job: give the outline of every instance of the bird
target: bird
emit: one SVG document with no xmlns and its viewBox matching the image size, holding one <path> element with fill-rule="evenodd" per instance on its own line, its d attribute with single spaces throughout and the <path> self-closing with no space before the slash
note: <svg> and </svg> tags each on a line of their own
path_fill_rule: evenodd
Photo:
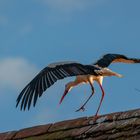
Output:
<svg viewBox="0 0 140 140">
<path fill-rule="evenodd" d="M 84 110 L 87 103 L 94 94 L 94 88 L 93 83 L 96 82 L 98 83 L 101 89 L 102 93 L 102 97 L 101 97 L 99 105 L 95 114 L 95 118 L 99 117 L 98 116 L 98 113 L 105 95 L 105 92 L 102 85 L 103 81 L 103 78 L 109 76 L 115 76 L 120 78 L 123 77 L 122 75 L 113 71 L 108 68 L 109 65 L 113 63 L 119 63 L 117 62 L 124 63 L 140 63 L 140 59 L 136 58 L 130 58 L 124 55 L 120 54 L 117 54 L 109 53 L 104 55 L 99 59 L 95 62 L 91 64 L 82 64 L 78 62 L 72 61 L 68 61 L 52 63 L 50 64 L 39 72 L 25 87 L 20 93 L 17 98 L 16 103 L 16 107 L 18 107 L 20 103 L 20 110 L 24 110 L 28 109 L 29 110 L 31 106 L 31 103 L 35 108 L 38 98 L 40 98 L 46 90 L 47 89 L 53 85 L 57 80 L 63 79 L 67 77 L 71 77 L 74 76 L 76 77 L 74 81 L 71 81 L 65 85 L 65 90 L 60 100 L 59 104 L 61 104 L 65 97 L 71 90 L 73 88 L 79 85 L 80 84 L 89 84 L 91 88 L 91 94 L 84 104 L 77 110 L 76 111 Z"/>
</svg>

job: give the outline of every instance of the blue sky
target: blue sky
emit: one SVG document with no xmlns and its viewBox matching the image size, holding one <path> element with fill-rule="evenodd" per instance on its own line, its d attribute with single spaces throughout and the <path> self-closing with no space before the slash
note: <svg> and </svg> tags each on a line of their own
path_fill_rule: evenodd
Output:
<svg viewBox="0 0 140 140">
<path fill-rule="evenodd" d="M 75 110 L 83 103 L 90 93 L 89 85 L 81 85 L 73 89 L 65 99 L 61 106 L 57 105 L 63 93 L 65 84 L 74 78 L 68 78 L 58 82 L 46 91 L 42 97 L 37 101 L 37 106 L 29 111 L 20 111 L 19 108 L 15 108 L 17 96 L 24 87 L 39 71 L 50 63 L 59 61 L 72 60 L 85 64 L 89 64 L 95 61 L 105 53 L 120 53 L 132 57 L 140 57 L 140 15 L 139 0 L 68 0 L 27 0 L 21 1 L 17 0 L 13 1 L 4 0 L 0 0 L 0 115 L 0 132 L 20 129 L 31 126 L 50 123 L 84 116 L 90 116 L 94 115 L 98 106 L 101 96 L 101 92 L 97 84 L 95 84 L 95 88 L 96 92 L 94 96 L 88 104 L 85 112 L 80 112 L 76 113 Z M 140 82 L 139 77 L 140 65 L 120 64 L 113 64 L 109 68 L 125 76 L 122 79 L 114 77 L 105 78 L 103 84 L 106 94 L 99 114 L 105 114 L 118 111 L 123 111 L 140 107 L 140 93 L 134 89 L 139 87 Z"/>
</svg>

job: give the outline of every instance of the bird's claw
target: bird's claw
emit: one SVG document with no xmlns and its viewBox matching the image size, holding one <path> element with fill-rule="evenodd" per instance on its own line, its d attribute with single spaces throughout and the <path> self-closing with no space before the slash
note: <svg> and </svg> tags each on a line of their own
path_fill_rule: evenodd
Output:
<svg viewBox="0 0 140 140">
<path fill-rule="evenodd" d="M 84 113 L 85 109 L 83 105 L 82 107 L 81 107 L 77 110 L 76 111 L 76 112 L 83 111 Z"/>
</svg>

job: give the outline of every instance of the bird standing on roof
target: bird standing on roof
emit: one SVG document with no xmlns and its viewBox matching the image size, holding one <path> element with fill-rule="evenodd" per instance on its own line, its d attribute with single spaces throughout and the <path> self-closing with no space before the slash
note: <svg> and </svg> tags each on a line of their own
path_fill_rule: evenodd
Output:
<svg viewBox="0 0 140 140">
<path fill-rule="evenodd" d="M 117 54 L 106 54 L 100 59 L 96 62 L 92 64 L 86 65 L 81 64 L 76 62 L 67 62 L 53 63 L 44 68 L 21 92 L 18 97 L 16 107 L 20 104 L 20 110 L 24 109 L 25 110 L 28 106 L 28 111 L 30 108 L 32 102 L 34 107 L 35 106 L 38 98 L 41 97 L 45 90 L 51 86 L 58 80 L 68 77 L 72 76 L 76 76 L 76 79 L 66 84 L 64 93 L 62 97 L 61 96 L 60 104 L 61 104 L 64 98 L 70 90 L 74 87 L 84 83 L 89 84 L 91 87 L 92 93 L 86 101 L 77 111 L 84 110 L 84 108 L 87 103 L 94 93 L 94 89 L 93 84 L 95 80 L 98 83 L 100 87 L 102 92 L 102 96 L 98 107 L 95 116 L 96 119 L 100 108 L 105 94 L 104 90 L 102 86 L 103 78 L 107 76 L 113 76 L 122 77 L 122 75 L 112 71 L 111 70 L 107 68 L 111 63 L 121 62 L 126 63 L 140 63 L 140 59 L 133 58 L 129 58 L 123 55 Z"/>
</svg>

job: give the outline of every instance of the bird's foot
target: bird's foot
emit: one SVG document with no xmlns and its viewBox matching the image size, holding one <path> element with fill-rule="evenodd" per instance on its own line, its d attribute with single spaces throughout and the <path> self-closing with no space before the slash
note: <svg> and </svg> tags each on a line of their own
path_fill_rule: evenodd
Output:
<svg viewBox="0 0 140 140">
<path fill-rule="evenodd" d="M 76 112 L 83 111 L 84 112 L 85 111 L 85 107 L 83 106 L 80 107 L 80 108 L 76 110 Z"/>
<path fill-rule="evenodd" d="M 96 122 L 96 121 L 100 116 L 99 115 L 95 115 L 93 118 L 93 121 Z"/>
</svg>

